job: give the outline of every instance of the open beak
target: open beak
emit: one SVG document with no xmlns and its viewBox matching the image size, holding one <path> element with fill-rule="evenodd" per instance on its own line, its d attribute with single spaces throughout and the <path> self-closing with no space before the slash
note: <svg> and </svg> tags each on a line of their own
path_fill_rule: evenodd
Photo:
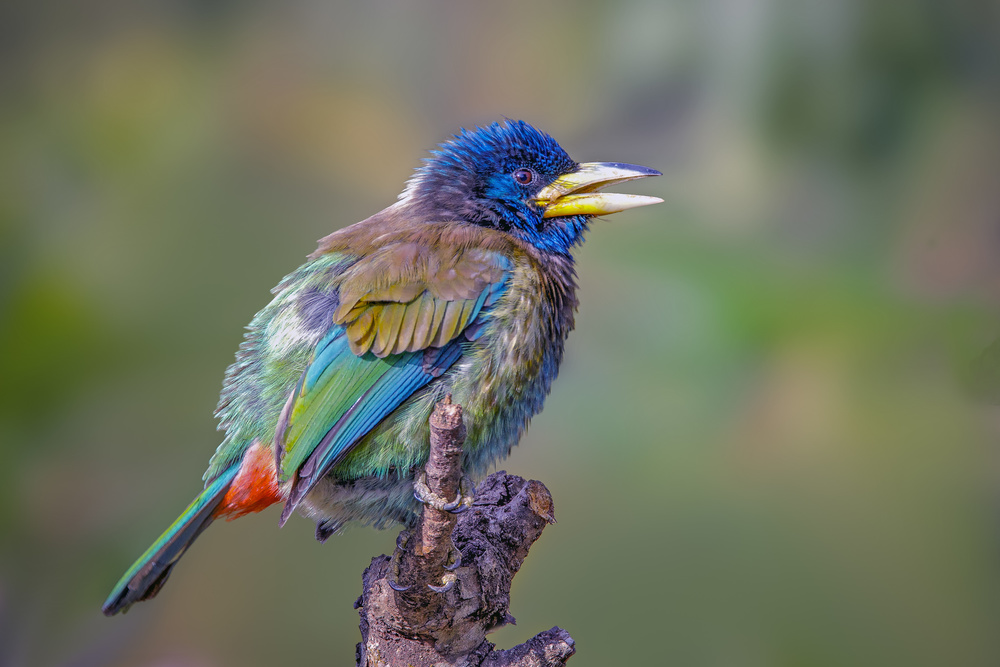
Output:
<svg viewBox="0 0 1000 667">
<path fill-rule="evenodd" d="M 598 216 L 662 202 L 661 198 L 648 196 L 598 192 L 602 188 L 634 179 L 661 175 L 660 171 L 636 165 L 606 162 L 581 163 L 577 170 L 563 175 L 537 193 L 534 203 L 542 208 L 544 218 L 580 215 Z"/>
</svg>

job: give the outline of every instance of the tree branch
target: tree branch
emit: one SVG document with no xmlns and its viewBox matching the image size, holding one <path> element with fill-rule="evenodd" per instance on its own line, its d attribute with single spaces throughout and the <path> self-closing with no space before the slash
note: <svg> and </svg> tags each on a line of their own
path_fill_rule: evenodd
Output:
<svg viewBox="0 0 1000 667">
<path fill-rule="evenodd" d="M 532 545 L 547 524 L 554 522 L 552 497 L 544 485 L 499 471 L 483 481 L 476 491 L 476 499 L 469 510 L 457 515 L 425 504 L 416 528 L 401 532 L 393 556 L 375 557 L 363 576 L 363 592 L 355 606 L 360 609 L 362 641 L 357 648 L 357 665 L 368 667 L 422 666 L 543 667 L 564 665 L 575 650 L 571 636 L 557 627 L 541 633 L 519 647 L 497 651 L 485 634 L 515 620 L 508 614 L 510 584 Z M 455 498 L 460 488 L 462 443 L 466 434 L 460 406 L 445 398 L 432 413 L 430 454 L 426 470 L 426 487 L 438 506 Z"/>
</svg>

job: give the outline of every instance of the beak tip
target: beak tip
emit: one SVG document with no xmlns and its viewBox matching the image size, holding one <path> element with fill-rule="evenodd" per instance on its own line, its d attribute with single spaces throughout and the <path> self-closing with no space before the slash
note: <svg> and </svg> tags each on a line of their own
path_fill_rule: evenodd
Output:
<svg viewBox="0 0 1000 667">
<path fill-rule="evenodd" d="M 652 168 L 629 163 L 611 162 L 607 163 L 588 163 L 622 171 L 629 172 L 631 178 L 637 178 L 657 176 L 661 176 L 662 172 Z"/>
</svg>

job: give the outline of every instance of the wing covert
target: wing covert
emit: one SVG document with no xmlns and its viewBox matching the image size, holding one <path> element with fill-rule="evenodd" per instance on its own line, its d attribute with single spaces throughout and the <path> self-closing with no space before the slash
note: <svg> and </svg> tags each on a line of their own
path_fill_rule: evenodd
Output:
<svg viewBox="0 0 1000 667">
<path fill-rule="evenodd" d="M 333 316 L 334 323 L 345 327 L 351 350 L 358 356 L 370 351 L 378 357 L 442 346 L 459 335 L 478 315 L 482 308 L 487 307 L 499 296 L 498 287 L 504 285 L 512 265 L 508 258 L 496 252 L 474 248 L 450 252 L 420 252 L 417 243 L 401 243 L 382 248 L 364 261 L 354 264 L 344 273 L 340 290 L 340 304 Z"/>
</svg>

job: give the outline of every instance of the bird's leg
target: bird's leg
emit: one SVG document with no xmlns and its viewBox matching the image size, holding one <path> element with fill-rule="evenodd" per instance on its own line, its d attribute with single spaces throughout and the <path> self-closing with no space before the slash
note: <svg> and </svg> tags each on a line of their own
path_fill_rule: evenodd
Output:
<svg viewBox="0 0 1000 667">
<path fill-rule="evenodd" d="M 421 471 L 414 481 L 414 498 L 423 504 L 438 510 L 456 514 L 463 512 L 471 506 L 474 500 L 474 494 L 467 491 L 471 484 L 464 475 L 461 479 L 458 492 L 455 499 L 451 501 L 431 491 L 426 482 L 426 472 Z"/>
</svg>

